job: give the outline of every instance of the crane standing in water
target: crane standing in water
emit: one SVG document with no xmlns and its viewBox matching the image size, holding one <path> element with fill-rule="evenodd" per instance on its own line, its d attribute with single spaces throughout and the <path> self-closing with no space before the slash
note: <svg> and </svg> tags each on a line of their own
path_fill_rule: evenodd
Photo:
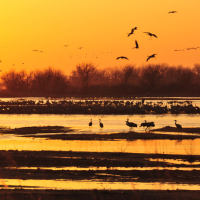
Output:
<svg viewBox="0 0 200 200">
<path fill-rule="evenodd" d="M 92 127 L 92 118 L 91 121 L 89 123 L 89 128 Z"/>
<path fill-rule="evenodd" d="M 134 122 L 129 122 L 129 119 L 127 117 L 126 125 L 130 127 L 131 130 L 133 127 L 137 127 L 137 124 L 133 123 Z"/>
<path fill-rule="evenodd" d="M 101 123 L 101 119 L 99 119 L 99 122 L 100 128 L 103 128 L 103 123 Z"/>
<path fill-rule="evenodd" d="M 179 133 L 179 129 L 182 129 L 182 126 L 181 125 L 176 123 L 177 121 L 178 120 L 174 120 L 175 122 L 176 127 L 177 127 Z"/>
</svg>

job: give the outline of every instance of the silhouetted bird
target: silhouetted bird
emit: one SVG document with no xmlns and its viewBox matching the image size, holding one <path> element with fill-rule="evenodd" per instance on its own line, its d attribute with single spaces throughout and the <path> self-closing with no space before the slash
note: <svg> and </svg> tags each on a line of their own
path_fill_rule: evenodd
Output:
<svg viewBox="0 0 200 200">
<path fill-rule="evenodd" d="M 157 37 L 156 38 L 158 37 L 156 35 L 149 32 L 143 32 L 146 33 L 151 37 L 149 38 L 153 37 Z"/>
<path fill-rule="evenodd" d="M 158 54 L 153 54 L 149 56 L 148 56 L 147 60 L 145 61 L 147 61 L 151 58 L 156 57 L 154 56 Z"/>
<path fill-rule="evenodd" d="M 179 132 L 179 129 L 182 129 L 182 126 L 181 125 L 176 123 L 177 121 L 178 120 L 174 120 L 175 122 L 175 124 Z"/>
<path fill-rule="evenodd" d="M 134 122 L 129 122 L 129 119 L 127 117 L 126 125 L 130 127 L 132 130 L 132 127 L 137 127 L 137 124 L 133 123 Z"/>
<path fill-rule="evenodd" d="M 77 49 L 82 49 L 84 47 L 80 47 Z"/>
<path fill-rule="evenodd" d="M 116 60 L 121 59 L 125 59 L 129 60 L 127 57 L 121 56 L 116 58 L 118 59 Z"/>
<path fill-rule="evenodd" d="M 137 27 L 136 27 L 132 29 L 130 33 L 126 33 L 128 34 L 128 37 L 133 34 L 134 34 L 134 31 L 137 30 Z"/>
<path fill-rule="evenodd" d="M 35 52 L 40 51 L 38 50 L 32 50 Z"/>
<path fill-rule="evenodd" d="M 100 128 L 103 128 L 103 123 L 101 123 L 101 119 L 99 119 L 99 122 Z"/>
<path fill-rule="evenodd" d="M 68 47 L 70 45 L 64 45 L 64 47 Z"/>
<path fill-rule="evenodd" d="M 179 13 L 176 11 L 169 11 L 168 13 L 170 14 L 171 13 Z"/>
<path fill-rule="evenodd" d="M 138 50 L 139 46 L 137 40 L 135 40 L 135 47 L 132 49 L 137 48 Z"/>
<path fill-rule="evenodd" d="M 150 130 L 150 127 L 154 127 L 155 126 L 154 122 L 146 122 L 146 119 L 144 123 L 141 123 L 140 128 L 141 126 L 146 127 L 145 131 L 146 131 L 148 127 Z"/>
<path fill-rule="evenodd" d="M 89 123 L 89 127 L 92 127 L 92 118 L 91 121 Z"/>
</svg>

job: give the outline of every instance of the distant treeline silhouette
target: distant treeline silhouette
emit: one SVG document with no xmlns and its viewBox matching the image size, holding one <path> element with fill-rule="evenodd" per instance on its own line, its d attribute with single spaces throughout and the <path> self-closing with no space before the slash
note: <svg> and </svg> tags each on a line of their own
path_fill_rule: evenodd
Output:
<svg viewBox="0 0 200 200">
<path fill-rule="evenodd" d="M 0 96 L 77 96 L 82 96 L 84 95 L 93 97 L 104 96 L 115 96 L 119 97 L 128 96 L 200 96 L 200 64 L 195 64 L 193 68 L 180 66 L 170 66 L 166 64 L 149 64 L 141 67 L 137 67 L 134 65 L 127 65 L 120 67 L 114 67 L 103 69 L 98 68 L 94 63 L 81 63 L 75 66 L 77 67 L 67 76 L 63 71 L 49 67 L 49 68 L 41 70 L 36 70 L 28 73 L 25 70 L 19 71 L 12 70 L 8 72 L 3 73 L 1 77 L 2 83 L 2 88 L 0 92 Z"/>
</svg>

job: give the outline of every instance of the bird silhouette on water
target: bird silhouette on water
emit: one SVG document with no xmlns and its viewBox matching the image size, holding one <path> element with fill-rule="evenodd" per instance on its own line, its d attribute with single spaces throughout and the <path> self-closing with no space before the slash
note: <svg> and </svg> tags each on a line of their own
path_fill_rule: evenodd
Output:
<svg viewBox="0 0 200 200">
<path fill-rule="evenodd" d="M 151 58 L 156 57 L 154 56 L 158 54 L 153 54 L 149 56 L 148 57 L 146 61 L 146 62 Z"/>
<path fill-rule="evenodd" d="M 182 129 L 182 126 L 181 125 L 176 123 L 177 121 L 178 120 L 174 120 L 175 122 L 175 124 L 179 132 L 179 129 Z"/>
<path fill-rule="evenodd" d="M 157 38 L 157 36 L 156 35 L 149 32 L 143 32 L 149 35 L 151 39 L 153 37 Z"/>
<path fill-rule="evenodd" d="M 128 58 L 124 56 L 117 57 L 117 61 L 119 59 L 125 59 L 130 60 Z"/>
<path fill-rule="evenodd" d="M 135 40 L 135 47 L 132 49 L 136 48 L 137 50 L 139 47 L 137 40 Z"/>
<path fill-rule="evenodd" d="M 134 34 L 134 31 L 137 30 L 137 27 L 136 27 L 132 29 L 130 33 L 128 33 L 128 37 L 133 34 Z"/>
<path fill-rule="evenodd" d="M 92 127 L 92 118 L 91 121 L 89 123 L 89 128 Z"/>
<path fill-rule="evenodd" d="M 134 122 L 129 122 L 129 119 L 127 117 L 126 125 L 130 127 L 131 130 L 133 127 L 137 127 L 137 124 L 133 123 Z"/>
<path fill-rule="evenodd" d="M 101 119 L 99 119 L 99 124 L 100 128 L 103 128 L 103 123 L 101 123 Z"/>
</svg>

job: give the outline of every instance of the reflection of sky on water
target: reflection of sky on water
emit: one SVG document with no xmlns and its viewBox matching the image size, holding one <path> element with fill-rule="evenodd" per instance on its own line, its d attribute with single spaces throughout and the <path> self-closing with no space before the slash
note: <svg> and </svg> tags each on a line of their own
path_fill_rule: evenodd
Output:
<svg viewBox="0 0 200 200">
<path fill-rule="evenodd" d="M 3 188 L 12 189 L 24 187 L 29 187 L 26 189 L 49 189 L 70 190 L 91 190 L 95 189 L 102 190 L 104 189 L 109 190 L 146 190 L 144 189 L 151 190 L 177 190 L 175 189 L 184 190 L 200 190 L 200 185 L 181 184 L 169 183 L 164 183 L 156 182 L 152 183 L 144 182 L 109 182 L 87 181 L 82 181 L 60 180 L 61 179 L 53 180 L 32 180 L 12 179 L 5 179 L 1 181 L 0 182 Z"/>
<path fill-rule="evenodd" d="M 77 130 L 75 133 L 99 133 L 122 132 L 126 132 L 130 131 L 130 128 L 126 126 L 126 121 L 129 117 L 129 121 L 136 123 L 138 126 L 139 127 L 132 129 L 139 132 L 144 132 L 144 128 L 139 126 L 145 119 L 148 123 L 152 121 L 156 124 L 154 128 L 161 128 L 166 126 L 170 126 L 175 127 L 175 123 L 174 120 L 176 119 L 178 124 L 180 124 L 184 127 L 200 127 L 200 115 L 170 115 L 127 115 L 45 115 L 38 115 L 34 114 L 30 115 L 9 115 L 1 114 L 1 126 L 4 126 L 12 128 L 26 127 L 37 126 L 61 126 L 70 127 Z M 100 118 L 103 124 L 104 124 L 104 128 L 100 130 L 99 123 Z M 89 129 L 89 124 L 91 118 L 93 122 L 93 125 L 91 129 Z"/>
<path fill-rule="evenodd" d="M 184 140 L 181 142 L 177 142 L 177 140 L 142 140 L 128 141 L 124 140 L 116 141 L 84 141 L 78 140 L 74 141 L 68 140 L 65 141 L 61 140 L 55 140 L 39 139 L 29 138 L 25 140 L 20 138 L 17 140 L 0 140 L 0 150 L 14 150 L 43 151 L 41 150 L 48 151 L 69 151 L 92 152 L 117 152 L 132 153 L 163 154 L 169 154 L 192 155 L 200 155 L 200 139 L 193 140 L 193 143 L 191 143 L 191 140 Z"/>
<path fill-rule="evenodd" d="M 0 137 L 0 150 L 20 150 L 39 151 L 43 150 L 60 151 L 75 151 L 98 152 L 117 152 L 144 153 L 149 154 L 153 153 L 164 154 L 200 155 L 200 139 L 190 140 L 142 140 L 128 141 L 124 140 L 116 141 L 72 141 L 52 140 L 41 138 L 27 138 L 15 136 L 11 134 L 6 135 L 2 134 Z M 184 127 L 200 127 L 200 115 L 1 115 L 1 126 L 5 126 L 13 128 L 37 126 L 61 126 L 70 127 L 77 130 L 73 133 L 83 134 L 81 133 L 102 133 L 127 132 L 131 129 L 127 127 L 125 122 L 128 117 L 131 122 L 137 123 L 139 125 L 145 120 L 155 122 L 155 128 L 161 128 L 168 125 L 175 127 L 174 119 Z M 125 189 L 129 190 L 138 189 L 145 189 L 172 190 L 177 189 L 196 190 L 200 189 L 199 185 L 178 184 L 168 183 L 163 184 L 158 182 L 154 183 L 124 182 L 110 182 L 88 181 L 55 180 L 32 180 L 10 179 L 5 179 L 0 181 L 3 189 L 4 187 L 11 188 L 20 187 L 25 188 L 30 186 L 33 189 L 47 189 L 85 189 Z M 109 170 L 143 170 L 148 169 L 152 170 L 155 168 L 125 168 L 127 169 L 113 167 Z M 182 161 L 178 160 L 177 161 L 164 159 L 165 162 L 181 164 Z M 100 117 L 105 127 L 100 131 L 99 122 Z M 134 129 L 142 134 L 144 132 L 144 128 L 138 127 Z M 88 124 L 91 118 L 93 121 L 93 126 L 90 131 Z M 189 166 L 188 168 L 180 167 L 179 170 L 192 170 Z M 75 169 L 63 168 L 63 170 L 80 170 L 77 168 Z M 175 167 L 171 168 L 164 168 L 166 169 L 173 170 L 178 170 Z M 156 167 L 155 169 L 163 169 L 162 167 Z M 199 164 L 197 161 L 192 164 Z M 104 170 L 99 167 L 98 170 Z"/>
</svg>

